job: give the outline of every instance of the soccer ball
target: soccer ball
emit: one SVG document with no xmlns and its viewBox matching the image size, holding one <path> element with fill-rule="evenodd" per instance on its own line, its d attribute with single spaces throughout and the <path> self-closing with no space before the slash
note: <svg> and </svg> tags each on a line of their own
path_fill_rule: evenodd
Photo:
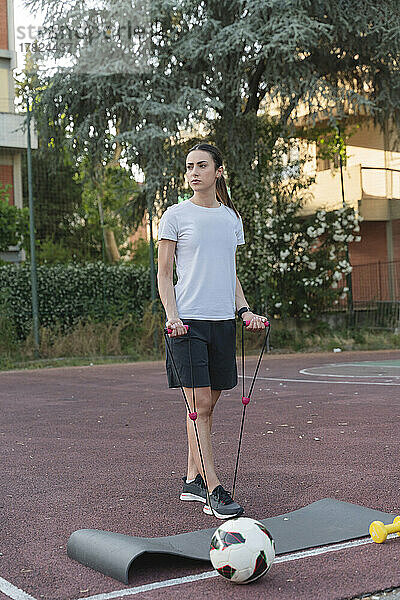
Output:
<svg viewBox="0 0 400 600">
<path fill-rule="evenodd" d="M 266 573 L 271 566 L 275 558 L 275 543 L 271 535 L 262 523 L 253 519 L 245 517 L 230 519 L 217 528 L 212 537 L 210 545 L 210 557 L 212 565 L 221 575 L 232 582 L 242 584 L 254 581 Z"/>
</svg>

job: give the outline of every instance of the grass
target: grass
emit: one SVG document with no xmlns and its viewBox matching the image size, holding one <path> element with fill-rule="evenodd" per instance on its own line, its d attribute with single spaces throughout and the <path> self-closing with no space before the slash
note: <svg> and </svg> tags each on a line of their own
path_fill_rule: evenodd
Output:
<svg viewBox="0 0 400 600">
<path fill-rule="evenodd" d="M 334 348 L 338 348 L 343 351 L 361 351 L 391 349 L 400 349 L 400 335 L 387 330 L 369 329 L 365 328 L 332 330 L 328 327 L 323 331 L 312 331 L 305 332 L 300 329 L 291 330 L 283 334 L 279 331 L 274 335 L 271 331 L 271 343 L 272 351 L 317 352 L 321 352 L 326 351 L 331 352 Z"/>
<path fill-rule="evenodd" d="M 78 323 L 67 331 L 63 331 L 60 325 L 54 329 L 41 328 L 39 353 L 35 352 L 33 336 L 18 342 L 12 326 L 6 318 L 0 318 L 0 370 L 25 369 L 33 369 L 64 366 L 79 366 L 144 361 L 165 360 L 165 346 L 163 330 L 165 320 L 163 314 L 153 313 L 149 304 L 139 321 L 129 316 L 119 322 L 96 322 L 90 321 Z M 271 325 L 270 348 L 271 353 L 311 352 L 332 351 L 335 347 L 344 350 L 367 350 L 400 349 L 400 335 L 388 331 L 357 328 L 353 330 L 349 329 L 333 330 L 326 322 L 316 322 L 312 324 L 289 326 L 283 322 L 276 322 Z M 245 346 L 246 356 L 254 355 L 259 356 L 266 335 L 245 331 Z M 241 357 L 241 345 L 242 327 L 238 322 L 237 329 L 237 356 Z M 158 350 L 153 349 L 154 333 L 158 330 Z"/>
</svg>

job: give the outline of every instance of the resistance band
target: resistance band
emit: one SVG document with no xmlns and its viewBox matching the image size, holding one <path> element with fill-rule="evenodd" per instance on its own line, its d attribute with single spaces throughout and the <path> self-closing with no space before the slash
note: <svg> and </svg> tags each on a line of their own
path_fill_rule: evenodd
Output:
<svg viewBox="0 0 400 600">
<path fill-rule="evenodd" d="M 189 357 L 191 372 L 193 399 L 193 412 L 191 409 L 187 399 L 173 356 L 168 336 L 174 330 L 164 327 L 164 335 L 166 343 L 181 389 L 188 413 L 189 417 L 193 422 L 196 438 L 201 464 L 203 470 L 208 504 L 214 516 L 215 514 L 211 504 L 210 495 L 208 488 L 206 473 L 198 432 L 196 420 L 197 416 L 195 400 L 193 370 L 191 353 L 189 325 L 184 325 L 187 331 L 189 346 Z M 267 321 L 264 322 L 267 331 L 248 396 L 245 396 L 244 343 L 244 334 L 245 328 L 251 321 L 242 321 L 243 328 L 242 331 L 242 362 L 243 384 L 242 401 L 243 407 L 238 446 L 234 476 L 232 498 L 234 497 L 241 445 L 243 433 L 246 409 L 247 405 L 249 404 L 254 385 L 263 353 L 269 337 L 270 329 L 270 323 Z"/>
<path fill-rule="evenodd" d="M 194 427 L 197 443 L 201 464 L 204 475 L 204 480 L 206 487 L 207 502 L 214 517 L 216 516 L 212 506 L 209 492 L 205 467 L 200 443 L 196 421 L 197 417 L 195 398 L 194 385 L 193 371 L 191 355 L 191 348 L 190 343 L 191 339 L 188 325 L 184 325 L 187 331 L 189 347 L 189 357 L 191 370 L 191 374 L 193 398 L 193 410 L 192 412 L 186 396 L 173 356 L 167 334 L 172 333 L 172 328 L 164 328 L 164 335 L 176 374 L 178 378 L 188 413 L 189 418 L 192 420 Z"/>
<path fill-rule="evenodd" d="M 270 325 L 269 321 L 265 321 L 264 324 L 267 329 L 264 342 L 258 361 L 248 396 L 245 396 L 245 372 L 244 349 L 244 334 L 246 327 L 251 321 L 242 321 L 242 377 L 243 381 L 242 388 L 242 401 L 243 407 L 237 454 L 232 489 L 232 499 L 234 497 L 238 468 L 241 445 L 245 418 L 246 408 L 249 403 L 263 353 L 269 337 L 270 331 Z"/>
</svg>

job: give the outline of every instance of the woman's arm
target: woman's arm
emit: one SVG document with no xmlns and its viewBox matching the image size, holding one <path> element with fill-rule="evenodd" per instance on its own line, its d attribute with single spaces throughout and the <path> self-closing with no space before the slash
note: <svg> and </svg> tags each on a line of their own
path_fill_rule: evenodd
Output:
<svg viewBox="0 0 400 600">
<path fill-rule="evenodd" d="M 240 282 L 237 276 L 236 277 L 236 290 L 235 295 L 236 309 L 237 311 L 246 306 L 248 307 L 248 304 L 245 298 L 243 290 Z"/>
<path fill-rule="evenodd" d="M 162 239 L 159 241 L 158 254 L 158 269 L 157 276 L 159 296 L 166 312 L 167 320 L 179 318 L 177 310 L 176 301 L 173 283 L 173 265 L 176 242 L 168 239 Z"/>
<path fill-rule="evenodd" d="M 267 320 L 267 318 L 263 316 L 259 315 L 255 315 L 252 311 L 247 311 L 242 314 L 241 317 L 244 321 L 250 321 L 250 324 L 245 328 L 254 330 L 259 329 L 264 329 L 265 325 L 264 324 Z M 248 304 L 245 298 L 242 287 L 239 280 L 236 275 L 236 291 L 235 295 L 236 307 L 237 311 L 244 307 L 248 307 Z"/>
</svg>

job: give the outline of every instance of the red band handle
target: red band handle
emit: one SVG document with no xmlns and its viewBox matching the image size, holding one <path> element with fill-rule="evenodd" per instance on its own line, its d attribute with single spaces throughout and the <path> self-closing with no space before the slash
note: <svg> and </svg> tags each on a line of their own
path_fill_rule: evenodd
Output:
<svg viewBox="0 0 400 600">
<path fill-rule="evenodd" d="M 173 332 L 173 329 L 169 328 L 168 327 L 167 332 L 169 334 Z M 189 327 L 189 326 L 185 324 L 184 323 L 184 327 L 186 328 L 187 331 Z"/>
</svg>

